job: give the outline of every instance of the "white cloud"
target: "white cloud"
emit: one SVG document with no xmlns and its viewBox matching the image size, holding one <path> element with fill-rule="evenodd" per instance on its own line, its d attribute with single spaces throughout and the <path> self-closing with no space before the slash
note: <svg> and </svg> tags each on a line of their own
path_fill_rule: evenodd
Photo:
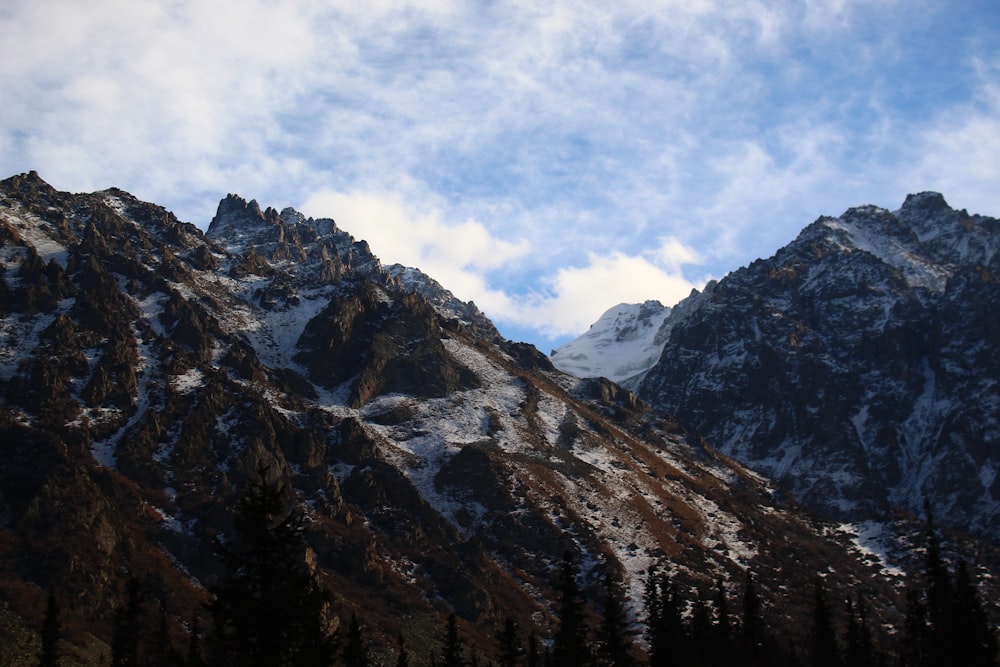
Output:
<svg viewBox="0 0 1000 667">
<path fill-rule="evenodd" d="M 684 265 L 697 264 L 703 261 L 699 253 L 675 237 L 660 238 L 661 245 L 650 254 L 651 261 L 673 272 L 679 272 Z"/>
<path fill-rule="evenodd" d="M 544 289 L 515 293 L 491 283 L 490 273 L 520 264 L 543 265 L 548 245 L 531 247 L 524 241 L 512 241 L 496 237 L 476 220 L 449 222 L 447 213 L 428 205 L 417 206 L 392 193 L 343 193 L 320 191 L 309 197 L 299 210 L 313 217 L 333 217 L 341 228 L 366 241 L 383 262 L 419 268 L 464 300 L 472 300 L 495 321 L 539 330 L 550 336 L 572 335 L 583 331 L 612 304 L 657 299 L 671 306 L 699 286 L 682 277 L 681 267 L 701 261 L 697 252 L 674 237 L 666 237 L 641 257 L 613 251 L 607 254 L 588 253 L 585 266 L 562 268 L 536 278 Z M 551 238 L 550 243 L 560 243 L 563 239 Z"/>
<path fill-rule="evenodd" d="M 935 122 L 917 135 L 918 156 L 915 165 L 904 171 L 907 184 L 911 191 L 932 190 L 941 192 L 953 207 L 968 208 L 969 212 L 1000 217 L 1000 192 L 997 187 L 1000 180 L 1000 72 L 1000 61 L 991 68 L 980 65 L 981 84 L 974 103 L 945 110 Z"/>
<path fill-rule="evenodd" d="M 138 189 L 143 196 L 172 198 L 193 187 L 225 189 L 226 173 L 239 163 L 268 161 L 267 145 L 276 125 L 274 116 L 290 102 L 287 92 L 298 87 L 296 73 L 311 53 L 315 40 L 308 16 L 272 3 L 252 0 L 240 3 L 239 12 L 222 2 L 124 3 L 109 0 L 81 3 L 52 0 L 14 1 L 0 23 L 0 52 L 5 63 L 0 79 L 0 89 L 17 92 L 6 97 L 5 112 L 15 119 L 17 154 L 6 158 L 23 160 L 66 188 L 81 189 L 116 185 Z"/>
<path fill-rule="evenodd" d="M 690 289 L 682 268 L 702 261 L 706 273 L 719 273 L 778 248 L 814 217 L 860 203 L 895 204 L 913 188 L 934 188 L 971 209 L 996 213 L 997 137 L 996 68 L 981 67 L 980 97 L 972 101 L 955 82 L 968 74 L 956 53 L 965 49 L 991 57 L 996 30 L 989 21 L 927 30 L 956 13 L 923 3 L 899 21 L 899 1 L 651 0 L 464 3 L 454 0 L 350 2 L 343 0 L 174 0 L 168 3 L 123 3 L 118 0 L 8 0 L 0 12 L 1 167 L 11 173 L 33 169 L 62 189 L 84 190 L 117 185 L 175 210 L 182 218 L 205 226 L 216 199 L 231 191 L 279 207 L 315 197 L 313 215 L 341 215 L 349 232 L 366 239 L 383 259 L 417 266 L 496 316 L 567 332 L 574 325 L 569 310 L 592 302 L 596 315 L 617 301 L 659 298 Z M 908 58 L 936 69 L 906 67 Z M 956 98 L 925 92 L 958 91 Z"/>
<path fill-rule="evenodd" d="M 480 223 L 472 219 L 456 222 L 447 221 L 441 211 L 433 207 L 408 201 L 396 194 L 363 192 L 347 193 L 320 191 L 309 197 L 301 207 L 302 212 L 313 217 L 335 217 L 345 229 L 357 238 L 366 240 L 380 259 L 386 263 L 398 263 L 420 269 L 443 284 L 461 298 L 468 300 L 483 298 L 484 284 L 483 275 L 522 257 L 529 251 L 526 241 L 512 241 L 496 237 Z"/>
<path fill-rule="evenodd" d="M 538 329 L 551 338 L 567 335 L 576 335 L 586 330 L 608 307 L 620 303 L 634 303 L 656 298 L 667 305 L 672 305 L 689 295 L 692 289 L 700 286 L 688 281 L 675 267 L 665 267 L 646 257 L 627 255 L 618 251 L 606 255 L 590 254 L 586 266 L 561 268 L 551 277 L 544 280 L 549 292 L 543 294 L 535 294 L 508 304 L 508 310 L 497 313 L 496 318 Z M 694 252 L 671 240 L 665 246 L 673 263 L 684 258 L 694 257 Z M 653 255 L 664 256 L 662 248 Z"/>
</svg>

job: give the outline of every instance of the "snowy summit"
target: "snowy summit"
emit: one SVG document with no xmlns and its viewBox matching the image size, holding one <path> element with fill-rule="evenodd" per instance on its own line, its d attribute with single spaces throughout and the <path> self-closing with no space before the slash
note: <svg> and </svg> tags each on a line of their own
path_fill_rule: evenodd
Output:
<svg viewBox="0 0 1000 667">
<path fill-rule="evenodd" d="M 563 371 L 579 377 L 605 377 L 619 383 L 647 370 L 658 362 L 666 338 L 659 333 L 671 310 L 656 300 L 648 300 L 641 304 L 619 304 L 609 309 L 590 328 L 588 332 L 553 351 L 551 356 L 553 364 Z"/>
</svg>

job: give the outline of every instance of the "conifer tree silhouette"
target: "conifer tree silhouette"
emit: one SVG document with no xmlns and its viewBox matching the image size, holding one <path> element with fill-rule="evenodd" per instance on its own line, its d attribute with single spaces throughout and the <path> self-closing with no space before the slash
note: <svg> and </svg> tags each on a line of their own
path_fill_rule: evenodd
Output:
<svg viewBox="0 0 1000 667">
<path fill-rule="evenodd" d="M 512 618 L 506 617 L 502 631 L 497 636 L 499 647 L 498 663 L 500 667 L 516 667 L 519 663 L 522 652 L 519 636 L 519 630 L 517 622 Z"/>
<path fill-rule="evenodd" d="M 397 654 L 396 667 L 409 667 L 409 655 L 406 647 L 404 635 L 400 633 L 397 640 Z"/>
<path fill-rule="evenodd" d="M 766 626 L 763 616 L 763 603 L 757 591 L 757 586 L 752 571 L 746 570 L 746 582 L 742 602 L 742 648 L 745 653 L 745 663 L 749 665 L 764 665 L 768 663 Z"/>
<path fill-rule="evenodd" d="M 115 615 L 112 642 L 112 667 L 140 667 L 139 641 L 142 634 L 143 604 L 144 596 L 141 584 L 137 578 L 131 576 L 126 585 L 126 601 L 124 606 L 118 609 Z"/>
<path fill-rule="evenodd" d="M 369 663 L 368 650 L 364 639 L 361 622 L 356 614 L 352 614 L 350 625 L 348 630 L 347 641 L 344 651 L 343 658 L 344 664 L 348 667 L 367 667 Z"/>
<path fill-rule="evenodd" d="M 990 629 L 976 590 L 973 584 L 965 560 L 959 560 L 956 570 L 955 580 L 953 590 L 954 595 L 952 605 L 954 613 L 953 623 L 954 631 L 953 635 L 954 649 L 950 657 L 953 663 L 977 667 L 996 664 L 997 644 L 996 636 Z"/>
<path fill-rule="evenodd" d="M 463 667 L 464 662 L 463 655 L 463 647 L 458 636 L 457 621 L 455 614 L 450 614 L 447 620 L 444 641 L 444 656 L 443 667 Z"/>
<path fill-rule="evenodd" d="M 48 596 L 46 609 L 43 621 L 41 636 L 41 651 L 39 657 L 39 667 L 57 667 L 61 656 L 58 644 L 61 632 L 61 624 L 59 618 L 60 611 L 55 596 L 54 591 L 50 590 Z"/>
<path fill-rule="evenodd" d="M 825 587 L 821 579 L 817 578 L 814 585 L 814 603 L 813 622 L 810 635 L 810 644 L 811 664 L 815 667 L 836 667 L 840 665 L 839 650 L 830 609 L 827 601 Z"/>
<path fill-rule="evenodd" d="M 628 634 L 627 622 L 622 594 L 618 586 L 610 575 L 606 575 L 604 580 L 605 584 L 604 599 L 604 613 L 598 629 L 598 663 L 603 666 L 614 667 L 626 667 L 635 663 L 631 655 L 631 644 Z"/>
<path fill-rule="evenodd" d="M 561 567 L 560 598 L 558 625 L 554 638 L 552 659 L 554 667 L 585 667 L 591 663 L 591 656 L 588 646 L 588 631 L 583 598 L 577 582 L 578 566 L 572 551 L 566 550 Z"/>
<path fill-rule="evenodd" d="M 215 597 L 210 607 L 215 628 L 212 638 L 213 665 L 238 665 L 242 667 L 319 666 L 333 664 L 334 642 L 326 620 L 330 597 L 319 585 L 305 558 L 306 546 L 302 535 L 303 517 L 299 512 L 286 506 L 284 486 L 268 484 L 266 468 L 260 467 L 257 481 L 250 484 L 238 507 L 234 520 L 235 536 L 228 544 L 217 543 L 218 553 L 227 570 L 227 577 L 213 589 Z"/>
</svg>

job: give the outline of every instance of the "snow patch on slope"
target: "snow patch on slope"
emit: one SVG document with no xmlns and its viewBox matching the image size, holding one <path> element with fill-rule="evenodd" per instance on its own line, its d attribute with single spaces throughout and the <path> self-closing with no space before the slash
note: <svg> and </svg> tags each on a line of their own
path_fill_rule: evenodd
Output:
<svg viewBox="0 0 1000 667">
<path fill-rule="evenodd" d="M 936 293 L 943 293 L 951 273 L 939 265 L 931 262 L 920 255 L 900 238 L 887 234 L 883 230 L 872 229 L 870 220 L 862 219 L 846 214 L 838 219 L 827 218 L 823 221 L 830 229 L 843 232 L 849 240 L 853 248 L 847 245 L 842 246 L 846 251 L 857 250 L 867 252 L 877 257 L 887 264 L 899 270 L 911 287 L 920 287 Z"/>
<path fill-rule="evenodd" d="M 40 258 L 46 263 L 54 261 L 65 269 L 67 265 L 68 253 L 66 246 L 53 238 L 45 231 L 53 229 L 52 225 L 35 215 L 24 210 L 20 204 L 16 204 L 11 212 L 12 214 L 7 220 L 25 242 L 33 247 Z"/>
<path fill-rule="evenodd" d="M 482 381 L 482 387 L 439 398 L 415 401 L 410 397 L 397 394 L 377 397 L 362 410 L 364 417 L 385 413 L 403 404 L 414 411 L 414 416 L 403 425 L 376 425 L 369 420 L 369 425 L 394 445 L 394 450 L 382 451 L 402 471 L 424 499 L 462 534 L 468 536 L 476 530 L 476 523 L 487 511 L 476 503 L 455 499 L 437 489 L 435 477 L 445 463 L 467 445 L 488 441 L 506 452 L 528 450 L 531 446 L 519 437 L 520 430 L 516 414 L 526 395 L 523 382 L 505 371 L 481 353 L 455 340 L 446 339 L 441 341 L 453 357 L 478 375 Z M 456 517 L 460 513 L 475 515 L 476 521 L 459 522 Z"/>
<path fill-rule="evenodd" d="M 862 559 L 878 567 L 891 576 L 902 578 L 907 576 L 905 569 L 898 563 L 899 537 L 894 535 L 890 525 L 879 521 L 868 521 L 859 523 L 845 523 L 836 527 L 836 531 L 847 537 L 855 551 L 861 555 Z"/>
</svg>

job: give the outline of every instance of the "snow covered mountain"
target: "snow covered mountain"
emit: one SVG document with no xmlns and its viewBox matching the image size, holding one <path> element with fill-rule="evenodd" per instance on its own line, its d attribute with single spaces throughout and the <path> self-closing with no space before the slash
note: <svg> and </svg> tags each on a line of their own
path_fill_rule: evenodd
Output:
<svg viewBox="0 0 1000 667">
<path fill-rule="evenodd" d="M 919 515 L 927 497 L 941 522 L 1000 542 L 1000 298 L 1000 220 L 952 210 L 938 193 L 911 194 L 897 212 L 870 206 L 851 209 L 838 218 L 821 217 L 772 257 L 736 271 L 677 305 L 656 335 L 664 341 L 660 359 L 644 373 L 624 382 L 658 410 L 675 416 L 725 452 L 772 479 L 806 505 L 829 516 L 858 521 L 901 511 Z M 611 345 L 607 353 L 617 364 L 622 351 Z"/>
<path fill-rule="evenodd" d="M 812 605 L 811 577 L 822 570 L 829 588 L 864 590 L 873 619 L 899 620 L 899 581 L 892 541 L 860 527 L 822 524 L 775 499 L 770 482 L 736 463 L 610 381 L 578 379 L 557 370 L 533 347 L 503 340 L 472 304 L 463 304 L 426 276 L 402 267 L 384 268 L 368 247 L 328 219 L 308 219 L 292 209 L 264 209 L 233 194 L 222 201 L 207 233 L 117 189 L 85 194 L 58 192 L 32 172 L 0 182 L 0 599 L 24 618 L 36 618 L 43 591 L 58 587 L 80 636 L 106 640 L 126 577 L 136 577 L 162 606 L 170 635 L 186 639 L 219 570 L 213 546 L 232 533 L 232 511 L 259 467 L 288 485 L 288 499 L 304 511 L 311 563 L 335 597 L 339 616 L 363 615 L 376 646 L 390 646 L 404 632 L 416 652 L 432 644 L 447 613 L 458 615 L 464 635 L 489 655 L 504 617 L 551 638 L 558 591 L 556 568 L 567 549 L 579 559 L 583 589 L 595 614 L 605 575 L 622 582 L 637 620 L 646 571 L 657 564 L 671 573 L 680 592 L 704 591 L 720 578 L 734 592 L 752 568 L 765 600 L 783 599 L 769 610 L 776 626 L 800 627 L 794 620 Z M 640 343 L 668 312 L 654 303 L 614 316 L 614 338 Z M 829 255 L 850 241 L 847 220 L 817 222 L 817 247 Z M 873 433 L 885 404 L 871 398 L 866 412 L 850 412 L 859 434 Z M 654 399 L 670 395 L 662 374 L 650 370 L 641 385 Z M 981 340 L 996 320 L 971 317 L 954 313 Z M 672 346 L 693 330 L 694 316 L 670 335 Z M 926 373 L 938 361 L 900 367 L 900 373 Z M 941 364 L 972 363 L 963 346 Z M 712 311 L 711 295 L 702 295 L 695 316 Z M 806 331 L 795 340 L 798 348 L 820 344 Z M 938 404 L 927 395 L 915 420 Z M 961 224 L 983 227 L 988 221 L 963 216 Z M 982 288 L 971 273 L 961 289 Z M 988 417 L 986 405 L 963 416 Z M 944 292 L 960 288 L 951 275 Z"/>
<path fill-rule="evenodd" d="M 665 307 L 658 301 L 647 301 L 641 304 L 620 304 L 610 309 L 580 337 L 563 345 L 552 352 L 551 357 L 553 364 L 563 371 L 579 377 L 604 377 L 620 383 L 652 367 L 658 360 L 665 342 L 663 325 L 670 312 L 670 308 Z"/>
</svg>

